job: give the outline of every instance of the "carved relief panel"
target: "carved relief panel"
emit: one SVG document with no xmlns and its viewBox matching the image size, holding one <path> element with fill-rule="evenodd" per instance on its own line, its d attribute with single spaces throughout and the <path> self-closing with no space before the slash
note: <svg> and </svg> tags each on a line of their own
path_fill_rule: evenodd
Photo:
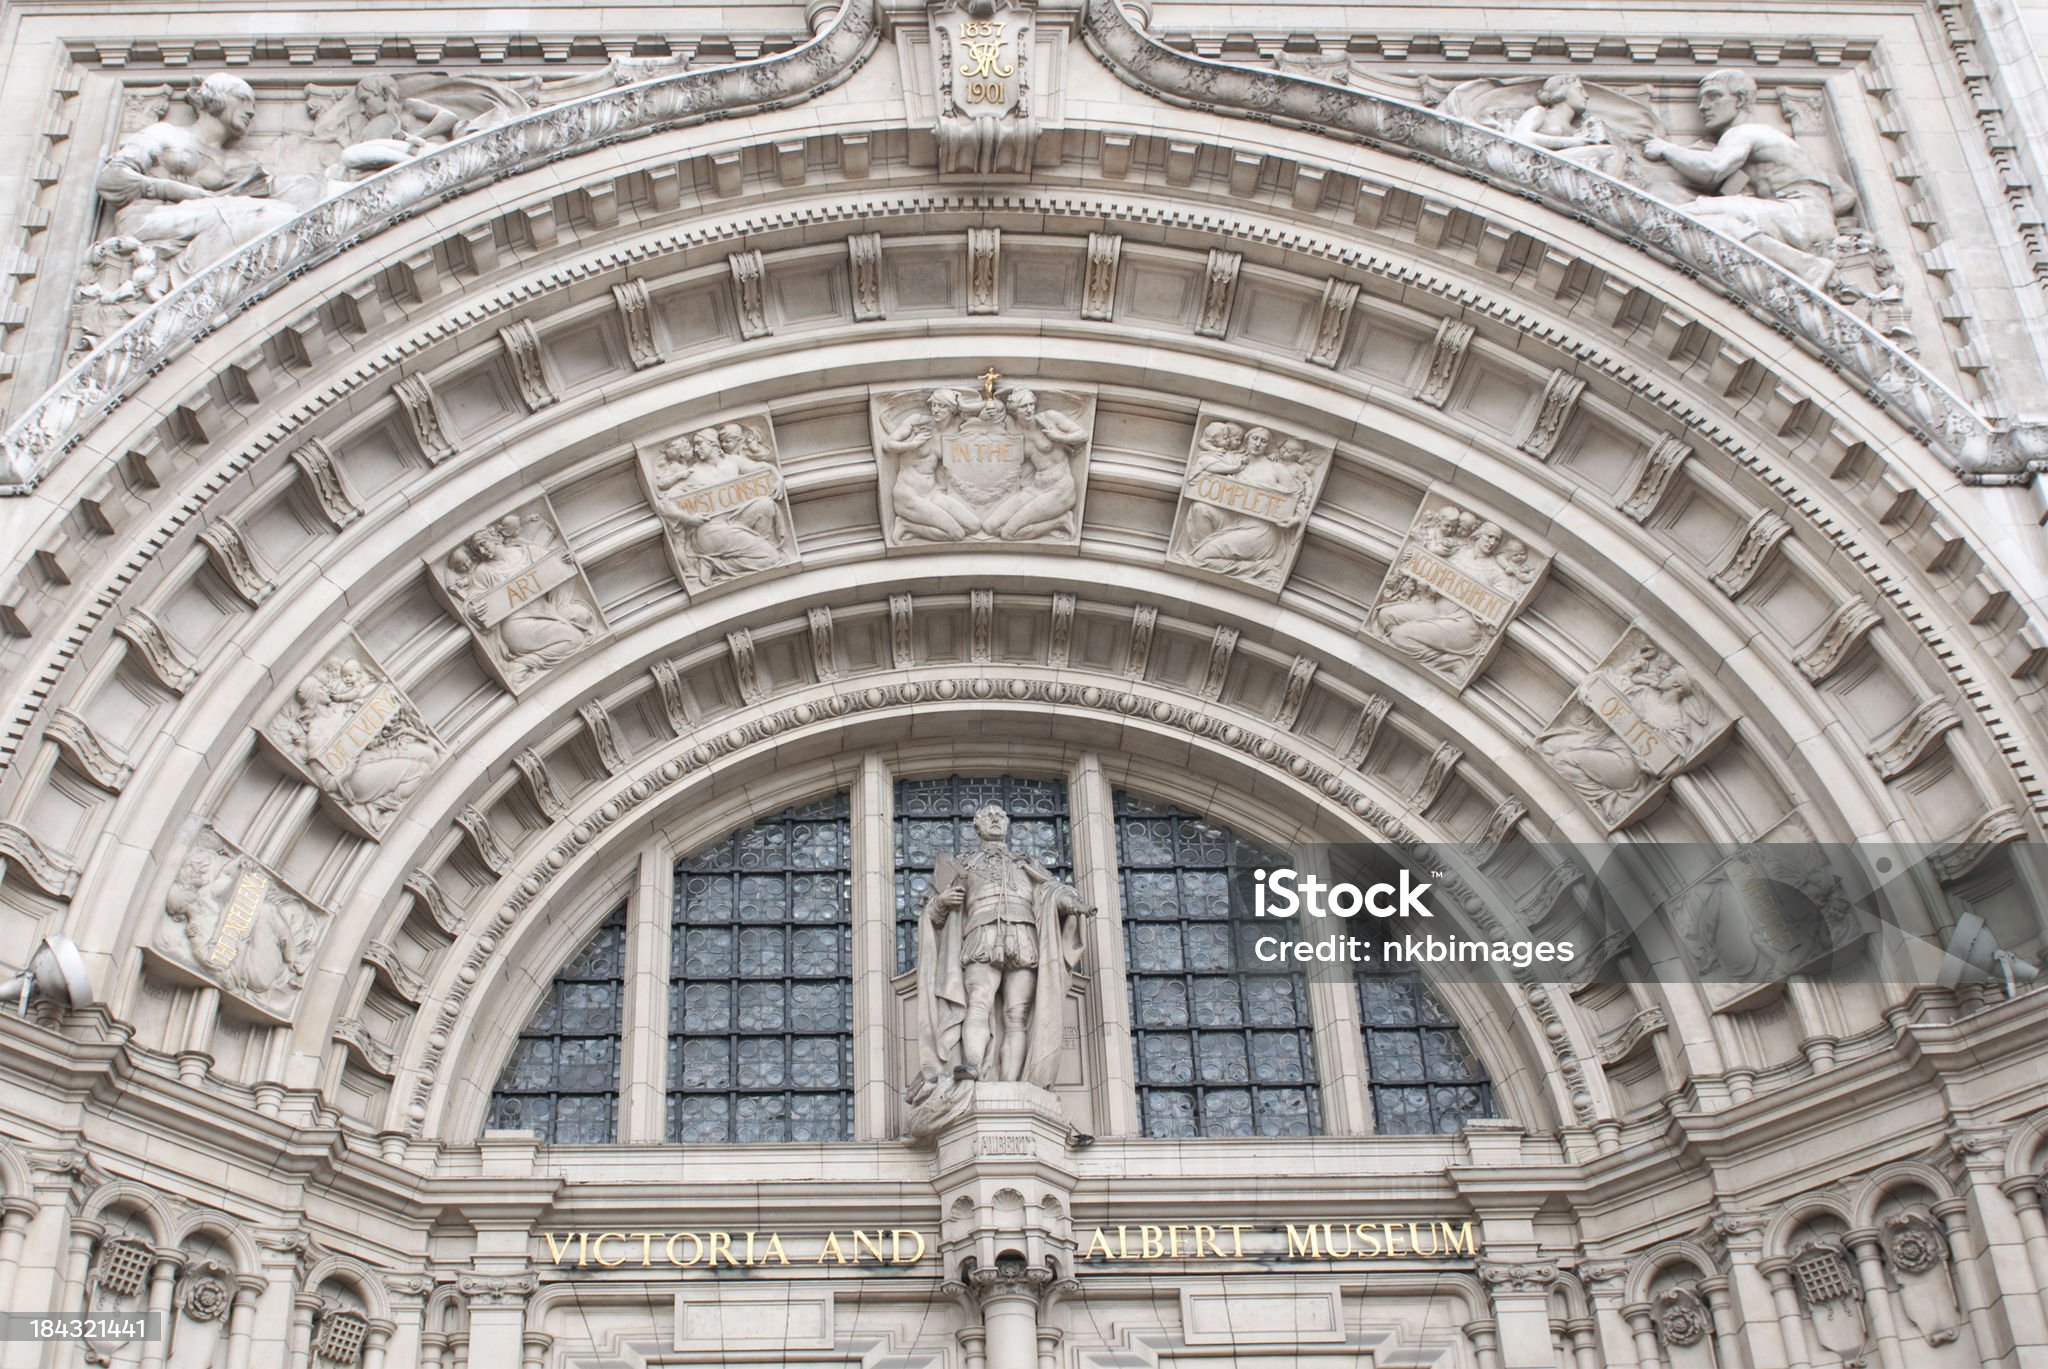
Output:
<svg viewBox="0 0 2048 1369">
<path fill-rule="evenodd" d="M 1534 594 L 1549 566 L 1550 555 L 1473 511 L 1432 497 L 1426 500 L 1390 566 L 1362 629 L 1365 635 L 1424 665 L 1454 689 L 1462 690 L 1488 664 L 1509 623 Z"/>
<path fill-rule="evenodd" d="M 971 0 L 958 6 L 949 3 L 933 5 L 930 20 L 939 112 L 935 133 L 941 171 L 981 174 L 1029 171 L 1038 128 L 1033 109 L 1029 64 L 1033 39 L 1032 10 L 1016 6 Z"/>
<path fill-rule="evenodd" d="M 430 778 L 448 752 L 403 691 L 352 634 L 336 645 L 296 686 L 291 697 L 261 729 L 261 735 L 279 757 L 319 791 L 334 815 L 350 828 L 373 840 L 381 836 L 404 803 Z"/>
<path fill-rule="evenodd" d="M 470 629 L 485 664 L 508 689 L 518 694 L 551 668 L 575 657 L 607 637 L 609 630 L 586 576 L 569 550 L 549 501 L 543 496 L 483 525 L 429 565 L 433 580 L 451 611 Z"/>
<path fill-rule="evenodd" d="M 216 986 L 225 997 L 272 1021 L 289 1022 L 296 1012 L 304 982 L 328 930 L 331 914 L 289 886 L 279 875 L 209 826 L 202 826 L 186 850 L 165 900 L 163 919 L 146 950 L 152 965 L 176 979 Z"/>
<path fill-rule="evenodd" d="M 638 465 L 651 503 L 661 518 L 672 565 L 685 588 L 694 594 L 724 581 L 794 563 L 798 555 L 770 419 L 764 413 L 706 427 L 638 452 Z"/>
<path fill-rule="evenodd" d="M 886 540 L 892 546 L 995 541 L 1070 546 L 1078 541 L 1095 409 L 1093 392 L 1074 388 L 1042 390 L 1004 381 L 992 368 L 973 386 L 882 392 L 871 395 L 870 411 Z"/>
<path fill-rule="evenodd" d="M 1249 416 L 1205 408 L 1200 413 L 1167 555 L 1170 561 L 1277 590 L 1283 585 L 1300 548 L 1306 525 L 1331 462 L 1331 444 L 1272 427 Z"/>
<path fill-rule="evenodd" d="M 1611 831 L 1642 816 L 1661 798 L 1671 777 L 1701 761 L 1730 731 L 1734 723 L 1701 689 L 1692 674 L 1636 627 L 1625 633 L 1538 738 L 1538 749 L 1562 778 L 1575 789 Z"/>
</svg>

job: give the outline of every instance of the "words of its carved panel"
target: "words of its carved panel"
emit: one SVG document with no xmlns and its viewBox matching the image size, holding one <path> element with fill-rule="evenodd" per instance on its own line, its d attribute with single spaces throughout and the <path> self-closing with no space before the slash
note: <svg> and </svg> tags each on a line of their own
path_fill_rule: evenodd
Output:
<svg viewBox="0 0 2048 1369">
<path fill-rule="evenodd" d="M 268 1019 L 288 1023 L 296 1012 L 306 979 L 328 929 L 331 914 L 289 886 L 279 874 L 238 848 L 209 826 L 201 828 L 187 849 L 165 901 L 163 918 L 147 949 L 153 964 L 177 979 L 193 979 L 221 990 L 222 995 Z"/>
<path fill-rule="evenodd" d="M 1330 465 L 1331 449 L 1329 443 L 1301 437 L 1255 420 L 1204 408 L 1199 416 L 1168 553 L 1168 560 L 1272 589 L 1281 588 L 1298 553 L 1308 519 Z"/>
<path fill-rule="evenodd" d="M 797 550 L 771 424 L 764 414 L 705 427 L 639 453 L 639 466 L 650 500 L 661 518 L 673 567 L 684 587 L 694 594 L 734 578 L 795 563 Z"/>
<path fill-rule="evenodd" d="M 1638 628 L 1629 628 L 1538 738 L 1538 750 L 1612 831 L 1644 815 L 1660 800 L 1671 777 L 1701 761 L 1730 731 L 1733 721 L 1702 691 L 1691 673 Z"/>
<path fill-rule="evenodd" d="M 1389 568 L 1363 629 L 1366 635 L 1421 663 L 1453 688 L 1463 690 L 1491 659 L 1512 619 L 1532 597 L 1547 570 L 1551 558 L 1477 513 L 1433 498 L 1426 501 Z"/>
<path fill-rule="evenodd" d="M 1093 393 L 1075 389 L 1039 390 L 1002 382 L 992 369 L 974 386 L 874 393 L 870 407 L 886 540 L 892 546 L 997 541 L 1058 545 L 1078 542 L 1095 406 Z"/>
<path fill-rule="evenodd" d="M 432 564 L 432 578 L 453 613 L 470 629 L 485 663 L 506 687 L 517 694 L 554 666 L 573 658 L 605 638 L 609 630 L 583 571 L 568 548 L 550 503 L 542 496 L 481 526 Z"/>
<path fill-rule="evenodd" d="M 274 713 L 260 733 L 275 752 L 317 790 L 343 824 L 372 839 L 381 837 L 405 802 L 426 783 L 448 752 L 400 687 L 352 635 L 336 646 L 295 688 L 291 700 Z"/>
</svg>

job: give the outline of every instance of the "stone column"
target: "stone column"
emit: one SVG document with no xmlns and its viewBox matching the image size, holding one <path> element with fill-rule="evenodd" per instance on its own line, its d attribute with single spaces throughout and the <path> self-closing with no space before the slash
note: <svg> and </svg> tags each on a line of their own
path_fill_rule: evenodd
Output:
<svg viewBox="0 0 2048 1369">
<path fill-rule="evenodd" d="M 988 1369 L 1038 1369 L 1038 1304 L 1041 1296 L 1052 1277 L 1047 1269 L 1026 1267 L 1022 1259 L 999 1258 L 994 1268 L 972 1270 L 970 1281 L 979 1303 L 986 1339 Z"/>
<path fill-rule="evenodd" d="M 1980 1358 L 1989 1359 L 2002 1357 L 2007 1344 L 1992 1315 L 1977 1243 L 1968 1221 L 1968 1205 L 1960 1199 L 1948 1199 L 1933 1205 L 1930 1210 L 1942 1224 L 1950 1250 L 1951 1262 L 1958 1293 L 1975 1338 Z"/>
<path fill-rule="evenodd" d="M 396 1328 L 392 1322 L 372 1319 L 367 1325 L 363 1353 L 360 1363 L 360 1369 L 385 1369 L 387 1352 L 392 1335 Z"/>
<path fill-rule="evenodd" d="M 1038 1332 L 1038 1369 L 1058 1369 L 1059 1363 L 1058 1349 L 1063 1336 L 1062 1329 L 1040 1325 Z"/>
<path fill-rule="evenodd" d="M 1477 1269 L 1491 1303 L 1503 1369 L 1550 1369 L 1556 1363 L 1550 1329 L 1550 1290 L 1557 1277 L 1556 1266 L 1542 1263 L 1521 1264 L 1481 1261 Z"/>
<path fill-rule="evenodd" d="M 1845 1234 L 1844 1240 L 1855 1254 L 1858 1276 L 1864 1292 L 1866 1311 L 1872 1333 L 1877 1342 L 1882 1369 L 1907 1369 L 1898 1339 L 1884 1267 L 1881 1240 L 1873 1228 L 1859 1228 Z"/>
<path fill-rule="evenodd" d="M 2044 1317 L 2044 1288 L 2048 1288 L 2048 1224 L 2041 1220 L 2037 1189 L 2029 1201 L 2027 1180 L 2006 1180 L 2004 1146 L 1991 1138 L 1965 1133 L 1951 1136 L 1951 1149 L 1964 1168 L 1969 1188 L 1963 1195 L 1970 1208 L 1971 1225 L 1985 1254 L 1994 1308 L 2009 1327 L 2018 1363 L 2026 1369 L 2048 1369 L 2048 1317 Z M 1980 1347 L 1980 1352 L 1990 1354 L 1990 1347 Z"/>
<path fill-rule="evenodd" d="M 964 1369 L 987 1369 L 986 1334 L 981 1325 L 962 1327 L 955 1335 L 962 1348 Z"/>
<path fill-rule="evenodd" d="M 1622 1312 L 1621 1302 L 1628 1268 L 1624 1263 L 1592 1263 L 1581 1265 L 1578 1271 L 1598 1332 L 1600 1350 L 1609 1369 L 1637 1369 L 1633 1338 Z"/>
<path fill-rule="evenodd" d="M 1739 1353 L 1740 1337 L 1730 1295 L 1730 1280 L 1724 1276 L 1702 1280 L 1698 1286 L 1700 1294 L 1706 1303 L 1712 1322 L 1713 1338 L 1717 1351 L 1717 1363 L 1732 1369 L 1744 1359 Z M 1753 1369 L 1766 1369 L 1765 1365 L 1757 1364 Z M 1782 1365 L 1781 1359 L 1771 1369 Z"/>
<path fill-rule="evenodd" d="M 552 1344 L 552 1337 L 543 1333 L 530 1331 L 525 1334 L 521 1364 L 523 1369 L 544 1369 L 547 1352 Z"/>
<path fill-rule="evenodd" d="M 1465 1324 L 1460 1328 L 1472 1345 L 1478 1369 L 1502 1369 L 1496 1326 L 1491 1320 L 1481 1319 Z"/>
<path fill-rule="evenodd" d="M 78 1315 L 84 1311 L 85 1285 L 90 1266 L 94 1242 L 104 1235 L 104 1225 L 81 1217 L 72 1221 L 61 1302 L 58 1310 L 63 1314 Z"/>
<path fill-rule="evenodd" d="M 1791 1261 L 1780 1257 L 1761 1262 L 1758 1269 L 1768 1282 L 1782 1343 L 1786 1351 L 1789 1369 L 1810 1369 L 1810 1351 L 1806 1342 L 1803 1317 L 1791 1271 Z"/>
<path fill-rule="evenodd" d="M 420 1340 L 421 1352 L 420 1369 L 444 1369 L 449 1345 L 449 1337 L 438 1333 L 424 1333 Z"/>
<path fill-rule="evenodd" d="M 2041 1179 L 2037 1176 L 2025 1175 L 2001 1181 L 1996 1187 L 2010 1202 L 2016 1217 L 2031 1271 L 2034 1297 L 2038 1301 L 2048 1294 L 2048 1213 L 2044 1213 Z"/>
<path fill-rule="evenodd" d="M 518 1363 L 524 1351 L 525 1330 L 524 1317 L 526 1299 L 537 1289 L 537 1279 L 531 1272 L 497 1276 L 470 1274 L 461 1275 L 458 1285 L 468 1306 L 468 1355 L 473 1364 L 498 1369 Z"/>
<path fill-rule="evenodd" d="M 14 1308 L 13 1294 L 30 1223 L 39 1210 L 39 1204 L 29 1197 L 10 1196 L 0 1200 L 0 1308 Z"/>
<path fill-rule="evenodd" d="M 250 1369 L 259 1296 L 267 1285 L 267 1281 L 254 1275 L 242 1275 L 237 1279 L 229 1316 L 227 1369 Z"/>
<path fill-rule="evenodd" d="M 291 1326 L 288 1344 L 288 1369 L 311 1369 L 311 1351 L 314 1318 L 321 1305 L 320 1296 L 310 1291 L 302 1291 L 294 1297 Z"/>
<path fill-rule="evenodd" d="M 1734 1319 L 1738 1321 L 1753 1369 L 1789 1369 L 1789 1356 L 1768 1282 L 1759 1270 L 1763 1219 L 1746 1215 L 1729 1214 L 1715 1219 L 1715 1229 L 1727 1256 L 1729 1271 L 1725 1296 L 1732 1298 Z M 1711 1294 L 1708 1301 L 1714 1307 L 1717 1329 L 1726 1316 Z"/>
<path fill-rule="evenodd" d="M 157 1249 L 147 1300 L 147 1311 L 165 1334 L 146 1341 L 140 1361 L 140 1369 L 162 1369 L 168 1344 L 168 1330 L 171 1317 L 172 1298 L 178 1273 L 186 1261 L 185 1252 L 173 1246 Z"/>
<path fill-rule="evenodd" d="M 1603 1369 L 1596 1336 L 1596 1321 L 1590 1317 L 1568 1319 L 1563 1325 L 1563 1331 L 1569 1346 L 1575 1369 Z"/>
<path fill-rule="evenodd" d="M 1665 1369 L 1654 1323 L 1653 1309 L 1649 1303 L 1630 1303 L 1623 1307 L 1622 1312 L 1630 1328 L 1635 1345 L 1639 1369 Z"/>
</svg>

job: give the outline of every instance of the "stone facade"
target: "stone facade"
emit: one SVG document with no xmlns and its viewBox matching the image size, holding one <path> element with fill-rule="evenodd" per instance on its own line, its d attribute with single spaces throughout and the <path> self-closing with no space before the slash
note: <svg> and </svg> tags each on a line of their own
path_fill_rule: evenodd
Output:
<svg viewBox="0 0 2048 1369">
<path fill-rule="evenodd" d="M 0 1344 L 0 1369 L 792 1363 L 1063 1369 L 1192 1362 L 1449 1364 L 1466 1369 L 2025 1369 L 2048 1361 L 2044 816 L 2042 466 L 2048 462 L 2041 14 L 1938 0 L 1878 9 L 1793 0 L 1772 12 L 1287 6 L 858 2 L 709 9 L 541 1 L 522 10 L 353 11 L 21 2 L 7 7 L 0 317 L 0 947 L 75 942 L 92 1002 L 38 988 L 0 1012 L 0 1310 L 164 1317 L 160 1346 Z M 1648 854 L 1687 912 L 1666 953 L 1599 941 L 1593 972 L 1414 987 L 1314 974 L 1240 998 L 1202 906 L 1255 849 L 1376 841 L 1439 875 L 1449 917 L 1486 936 L 1599 937 L 1583 852 Z M 980 898 L 948 847 L 984 800 L 1001 808 L 1044 943 L 1031 987 L 957 1000 L 969 1039 L 1031 1033 L 1018 1064 L 974 1077 L 926 1001 L 919 933 L 945 890 Z M 1783 937 L 1748 916 L 1746 880 L 1810 881 L 1775 845 L 1885 842 L 1890 941 L 1835 918 Z M 960 916 L 959 962 L 1017 969 Z"/>
</svg>

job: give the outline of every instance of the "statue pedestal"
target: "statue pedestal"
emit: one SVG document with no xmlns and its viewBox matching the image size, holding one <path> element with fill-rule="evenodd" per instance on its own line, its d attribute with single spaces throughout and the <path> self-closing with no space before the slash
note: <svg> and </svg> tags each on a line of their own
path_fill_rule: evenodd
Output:
<svg viewBox="0 0 2048 1369">
<path fill-rule="evenodd" d="M 939 1248 L 946 1273 L 946 1288 L 980 1319 L 988 1369 L 1036 1369 L 1042 1317 L 1057 1297 L 1075 1288 L 1071 1198 L 1076 1179 L 1067 1145 L 1073 1129 L 1051 1091 L 1026 1083 L 974 1083 L 971 1103 L 937 1131 L 932 1176 L 941 1211 Z"/>
</svg>

